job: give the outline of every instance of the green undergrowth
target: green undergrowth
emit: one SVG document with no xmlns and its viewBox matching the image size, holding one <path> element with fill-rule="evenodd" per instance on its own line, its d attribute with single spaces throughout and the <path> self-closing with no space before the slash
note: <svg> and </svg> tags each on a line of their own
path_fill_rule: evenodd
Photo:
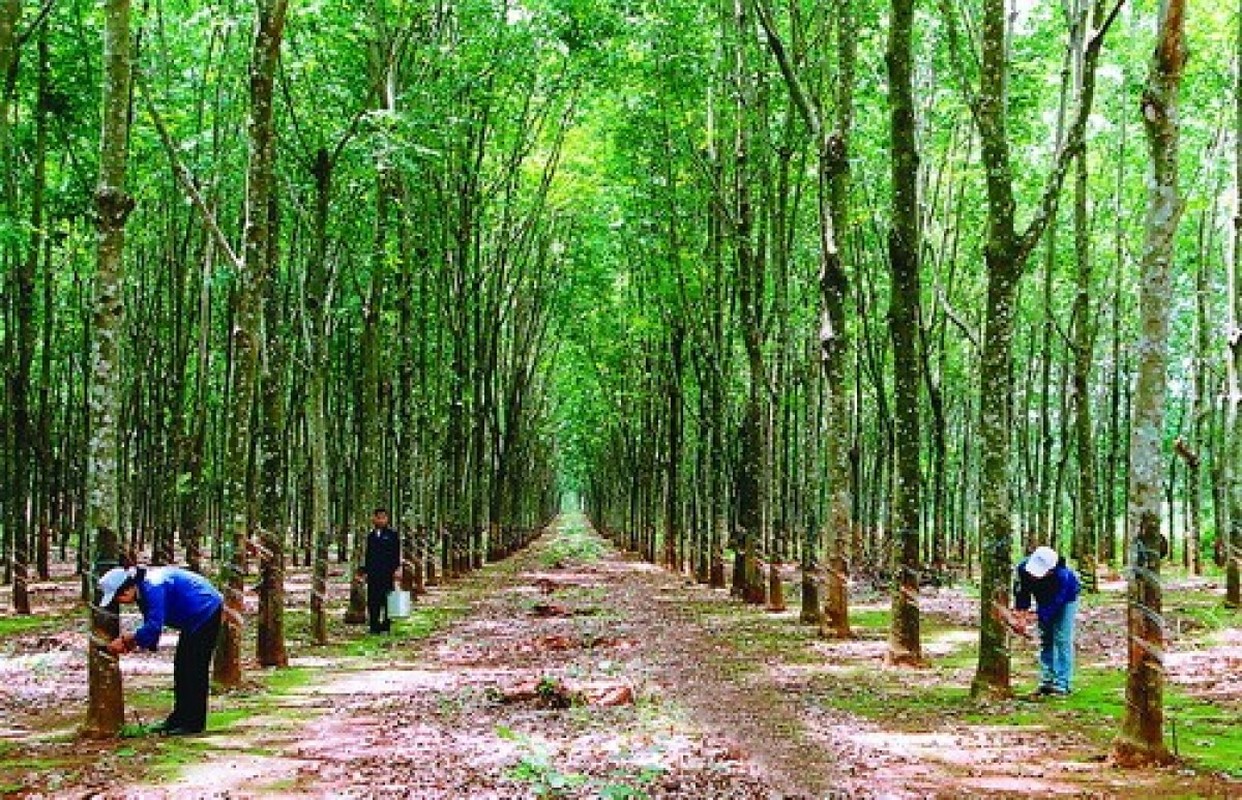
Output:
<svg viewBox="0 0 1242 800">
<path fill-rule="evenodd" d="M 684 608 L 740 657 L 734 666 L 722 664 L 728 677 L 740 678 L 766 664 L 804 665 L 823 662 L 825 669 L 815 674 L 811 682 L 813 703 L 862 717 L 895 730 L 918 732 L 965 726 L 1010 727 L 1035 733 L 1048 729 L 1077 731 L 1096 754 L 1107 752 L 1122 723 L 1125 710 L 1125 670 L 1120 668 L 1079 666 L 1074 693 L 1065 698 L 1030 700 L 1021 696 L 1034 686 L 1023 684 L 1025 678 L 1014 678 L 1014 699 L 983 703 L 970 696 L 970 683 L 977 660 L 977 632 L 929 615 L 921 620 L 921 637 L 928 656 L 926 668 L 911 671 L 877 667 L 874 642 L 886 638 L 891 617 L 889 609 L 873 605 L 851 608 L 850 623 L 858 641 L 873 643 L 867 655 L 824 656 L 819 637 L 813 628 L 788 617 L 759 619 L 722 598 L 688 601 Z M 1165 688 L 1166 745 L 1195 769 L 1242 777 L 1242 729 L 1233 710 L 1194 697 L 1176 687 Z M 1181 620 L 1180 630 L 1185 642 L 1212 644 L 1223 630 L 1237 625 L 1235 613 L 1222 607 L 1219 598 L 1205 593 L 1187 593 L 1166 606 L 1168 616 Z M 1034 653 L 1026 650 L 1014 656 L 1015 671 L 1034 675 Z M 849 652 L 849 642 L 840 642 L 840 652 Z M 1116 600 L 1102 597 L 1097 603 Z"/>
<path fill-rule="evenodd" d="M 209 758 L 217 749 L 217 745 L 208 736 L 200 738 L 195 737 L 159 738 L 154 740 L 148 756 L 140 761 L 148 773 L 162 783 L 176 781 L 185 769 L 200 763 Z M 230 747 L 230 752 L 239 754 L 248 751 Z M 210 724 L 214 727 L 218 716 L 213 713 Z"/>
<path fill-rule="evenodd" d="M 318 671 L 307 667 L 288 667 L 290 668 L 275 669 L 265 672 L 263 676 L 263 685 L 266 692 L 275 695 L 287 694 L 312 682 Z"/>
<path fill-rule="evenodd" d="M 506 773 L 511 780 L 523 786 L 529 796 L 543 800 L 579 795 L 585 790 L 602 800 L 638 800 L 650 797 L 648 789 L 666 770 L 661 766 L 636 763 L 627 768 L 614 770 L 605 776 L 597 777 L 575 772 L 564 772 L 559 768 L 553 748 L 538 738 L 505 726 L 497 726 L 495 733 L 501 739 L 514 742 L 520 754 L 519 761 Z"/>
<path fill-rule="evenodd" d="M 864 630 L 873 630 L 886 633 L 888 628 L 891 615 L 888 610 L 876 607 L 870 608 L 849 608 L 849 619 L 851 627 L 857 632 Z"/>
<path fill-rule="evenodd" d="M 1176 637 L 1184 637 L 1214 641 L 1215 635 L 1228 628 L 1238 626 L 1240 617 L 1236 609 L 1225 608 L 1219 597 L 1199 595 L 1181 599 L 1170 606 L 1166 613 L 1166 623 L 1170 634 Z"/>
<path fill-rule="evenodd" d="M 383 634 L 370 634 L 365 627 L 356 627 L 357 635 L 342 643 L 330 646 L 329 651 L 352 657 L 405 656 L 407 648 L 416 642 L 427 638 L 460 615 L 452 610 L 438 607 L 416 606 L 408 618 L 392 620 L 390 632 Z"/>
<path fill-rule="evenodd" d="M 409 618 L 392 620 L 392 630 L 386 634 L 370 634 L 365 625 L 341 625 L 334 620 L 329 627 L 329 642 L 325 645 L 315 645 L 310 642 L 310 612 L 304 609 L 288 610 L 284 616 L 291 651 L 325 657 L 366 657 L 403 655 L 404 650 L 469 613 L 469 604 L 420 604 L 416 599 Z M 333 615 L 339 617 L 341 611 L 333 609 Z"/>
<path fill-rule="evenodd" d="M 561 528 L 540 555 L 541 562 L 547 567 L 562 566 L 569 562 L 584 563 L 596 562 L 603 558 L 607 550 L 605 543 L 580 519 L 568 523 Z"/>
<path fill-rule="evenodd" d="M 1165 696 L 1166 731 L 1171 748 L 1177 754 L 1204 768 L 1228 774 L 1237 779 L 1242 778 L 1242 730 L 1236 710 L 1225 709 L 1196 700 L 1180 692 L 1173 692 Z"/>
<path fill-rule="evenodd" d="M 1113 668 L 1079 668 L 1073 694 L 1064 698 L 1027 699 L 1023 694 L 1033 687 L 1016 685 L 1014 699 L 983 704 L 971 696 L 968 684 L 937 684 L 919 680 L 902 680 L 901 673 L 862 665 L 818 684 L 817 703 L 901 730 L 918 732 L 965 725 L 1027 729 L 1033 733 L 1049 729 L 1076 731 L 1096 752 L 1107 752 L 1122 723 L 1125 711 L 1125 671 Z M 1165 695 L 1166 745 L 1191 766 L 1203 770 L 1242 776 L 1242 731 L 1233 712 L 1171 688 Z M 973 665 L 974 652 L 965 652 L 952 658 L 958 669 L 946 671 L 945 659 L 935 659 L 930 666 L 941 674 L 961 676 L 962 668 Z"/>
<path fill-rule="evenodd" d="M 761 659 L 763 655 L 777 649 L 784 650 L 784 661 L 791 663 L 814 663 L 822 658 L 806 645 L 818 637 L 815 627 L 800 624 L 796 620 L 767 621 L 763 624 L 738 628 L 738 634 L 735 640 L 735 649 L 745 656 Z"/>
<path fill-rule="evenodd" d="M 65 630 L 65 615 L 41 615 L 13 616 L 6 616 L 0 617 L 0 645 L 8 638 L 36 633 L 56 633 Z"/>
</svg>

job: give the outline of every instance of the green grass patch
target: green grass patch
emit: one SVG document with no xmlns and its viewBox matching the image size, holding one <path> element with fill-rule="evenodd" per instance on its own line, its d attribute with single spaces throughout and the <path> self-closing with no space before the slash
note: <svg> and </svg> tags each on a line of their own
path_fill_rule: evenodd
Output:
<svg viewBox="0 0 1242 800">
<path fill-rule="evenodd" d="M 825 698 L 829 706 L 869 719 L 889 723 L 907 721 L 923 725 L 934 719 L 960 718 L 973 705 L 967 690 L 959 687 L 931 686 L 897 687 L 869 679 L 873 671 L 860 667 L 853 675 L 843 676 L 844 681 L 837 685 L 842 691 Z"/>
<path fill-rule="evenodd" d="M 399 639 L 406 640 L 417 640 L 426 638 L 468 612 L 469 608 L 422 607 L 413 609 L 410 617 L 393 621 L 394 632 Z"/>
<path fill-rule="evenodd" d="M 1123 675 L 1115 670 L 1079 671 L 1078 687 L 1068 698 L 1024 700 L 1025 687 L 1016 687 L 1014 701 L 982 704 L 972 697 L 968 685 L 898 683 L 888 674 L 860 666 L 852 672 L 836 676 L 823 700 L 829 706 L 886 724 L 907 722 L 918 729 L 933 729 L 938 725 L 954 722 L 1022 727 L 1066 724 L 1089 733 L 1101 733 L 1100 743 L 1108 742 L 1119 724 L 1123 705 Z"/>
<path fill-rule="evenodd" d="M 828 705 L 892 727 L 925 730 L 956 723 L 1031 728 L 1074 729 L 1097 747 L 1107 750 L 1120 729 L 1125 713 L 1125 671 L 1116 669 L 1079 669 L 1074 692 L 1069 697 L 1032 700 L 1022 697 L 1029 687 L 1016 687 L 1016 698 L 1011 701 L 981 704 L 970 696 L 968 686 L 908 686 L 895 684 L 890 678 L 862 667 L 852 673 L 837 677 L 820 700 Z M 1242 729 L 1232 711 L 1188 696 L 1178 690 L 1166 693 L 1166 745 L 1197 768 L 1242 777 Z"/>
<path fill-rule="evenodd" d="M 815 628 L 810 626 L 770 622 L 766 624 L 748 626 L 743 623 L 737 627 L 736 632 L 725 633 L 736 652 L 749 658 L 762 660 L 765 656 L 777 655 L 783 662 L 791 664 L 807 664 L 822 661 L 823 656 L 810 649 L 807 644 L 816 639 L 818 634 Z"/>
<path fill-rule="evenodd" d="M 176 781 L 185 767 L 201 762 L 212 748 L 205 740 L 188 737 L 179 737 L 174 739 L 160 739 L 149 763 L 149 773 L 163 781 Z"/>
<path fill-rule="evenodd" d="M 216 729 L 225 729 L 230 728 L 253 714 L 252 709 L 242 708 L 230 708 L 218 711 L 211 712 L 209 719 L 211 728 Z"/>
<path fill-rule="evenodd" d="M 267 692 L 275 694 L 285 694 L 308 685 L 312 680 L 317 671 L 313 671 L 306 667 L 291 667 L 271 670 L 262 673 L 264 686 Z"/>
<path fill-rule="evenodd" d="M 27 615 L 25 616 L 8 616 L 0 617 L 0 641 L 9 638 L 39 632 L 53 633 L 64 629 L 64 617 L 51 618 L 39 615 Z"/>
<path fill-rule="evenodd" d="M 1233 711 L 1192 697 L 1176 689 L 1165 691 L 1165 729 L 1166 745 L 1174 752 L 1195 766 L 1207 770 L 1242 777 L 1242 729 Z M 1050 701 L 1057 715 L 1101 745 L 1107 746 L 1116 735 L 1124 719 L 1126 673 L 1122 670 L 1081 670 L 1075 691 L 1068 698 Z"/>
<path fill-rule="evenodd" d="M 1209 640 L 1222 630 L 1238 625 L 1239 619 L 1236 610 L 1224 607 L 1220 599 L 1215 597 L 1194 598 L 1184 597 L 1175 602 L 1166 612 L 1167 623 L 1171 633 L 1175 636 L 1198 640 Z"/>
<path fill-rule="evenodd" d="M 1242 725 L 1238 725 L 1238 715 L 1233 711 L 1196 700 L 1178 692 L 1172 692 L 1165 696 L 1166 742 L 1174 752 L 1198 766 L 1212 771 L 1225 773 L 1237 778 L 1242 778 Z"/>
<path fill-rule="evenodd" d="M 849 613 L 849 621 L 852 629 L 864 629 L 886 633 L 890 625 L 891 613 L 890 609 L 868 608 L 862 609 L 851 609 Z"/>
<path fill-rule="evenodd" d="M 568 562 L 589 563 L 599 561 L 606 553 L 606 546 L 601 539 L 584 526 L 578 525 L 569 525 L 562 529 L 541 555 L 541 562 L 548 567 L 564 564 Z"/>
<path fill-rule="evenodd" d="M 136 723 L 127 723 L 121 726 L 118 736 L 121 739 L 139 739 L 156 736 L 156 732 L 151 731 L 148 725 Z"/>
<path fill-rule="evenodd" d="M 3 763 L 3 769 L 7 771 L 12 770 L 50 771 L 63 769 L 66 765 L 66 760 L 58 758 L 18 757 L 16 758 L 6 758 Z"/>
<path fill-rule="evenodd" d="M 952 641 L 953 648 L 948 652 L 937 652 L 933 655 L 925 654 L 930 666 L 938 671 L 949 673 L 974 667 L 978 663 L 977 639 L 970 642 Z"/>
<path fill-rule="evenodd" d="M 327 645 L 326 654 L 369 658 L 388 654 L 413 642 L 427 638 L 453 621 L 467 614 L 470 609 L 466 606 L 421 606 L 416 603 L 409 617 L 392 620 L 391 631 L 386 634 L 370 634 L 363 625 L 350 630 L 358 632 L 349 639 Z"/>
</svg>

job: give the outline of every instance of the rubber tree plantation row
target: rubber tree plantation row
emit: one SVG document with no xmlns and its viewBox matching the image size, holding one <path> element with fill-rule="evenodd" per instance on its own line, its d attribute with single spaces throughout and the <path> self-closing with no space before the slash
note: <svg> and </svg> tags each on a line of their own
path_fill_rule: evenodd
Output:
<svg viewBox="0 0 1242 800">
<path fill-rule="evenodd" d="M 850 589 L 866 581 L 891 593 L 890 663 L 925 664 L 918 598 L 925 585 L 965 581 L 979 586 L 978 697 L 1012 693 L 1008 624 L 1014 563 L 1041 544 L 1066 554 L 1090 593 L 1105 576 L 1129 581 L 1127 704 L 1114 749 L 1122 764 L 1165 763 L 1162 573 L 1220 574 L 1222 605 L 1237 608 L 1242 557 L 1242 295 L 1239 285 L 1242 186 L 1240 8 L 1097 0 L 1050 4 L 731 0 L 376 0 L 364 3 L 70 3 L 0 0 L 0 350 L 5 379 L 0 417 L 0 543 L 15 614 L 30 614 L 30 585 L 57 563 L 74 563 L 93 619 L 86 734 L 112 737 L 125 719 L 118 665 L 98 644 L 116 638 L 117 614 L 91 605 L 97 577 L 117 563 L 184 564 L 213 577 L 228 605 L 214 676 L 225 686 L 242 682 L 241 642 L 254 635 L 260 665 L 285 666 L 285 566 L 310 567 L 312 639 L 326 642 L 329 564 L 355 574 L 373 508 L 388 507 L 402 538 L 404 587 L 417 593 L 527 545 L 571 494 L 615 543 L 753 604 L 785 608 L 783 568 L 797 569 L 801 621 L 830 637 L 850 636 Z M 365 619 L 364 584 L 352 577 L 348 621 Z M 242 592 L 258 578 L 258 612 L 245 611 Z"/>
</svg>

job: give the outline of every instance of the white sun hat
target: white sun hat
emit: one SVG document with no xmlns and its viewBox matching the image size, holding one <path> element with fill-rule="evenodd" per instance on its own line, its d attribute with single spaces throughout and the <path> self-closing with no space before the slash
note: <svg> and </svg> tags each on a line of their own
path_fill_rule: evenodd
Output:
<svg viewBox="0 0 1242 800">
<path fill-rule="evenodd" d="M 1025 565 L 1026 572 L 1034 578 L 1042 578 L 1058 564 L 1059 557 L 1056 551 L 1046 546 L 1040 546 L 1028 558 Z"/>
<path fill-rule="evenodd" d="M 118 591 L 130 577 L 129 571 L 121 567 L 116 567 L 111 569 L 99 579 L 99 588 L 103 594 L 99 605 L 104 608 L 112 603 Z"/>
</svg>

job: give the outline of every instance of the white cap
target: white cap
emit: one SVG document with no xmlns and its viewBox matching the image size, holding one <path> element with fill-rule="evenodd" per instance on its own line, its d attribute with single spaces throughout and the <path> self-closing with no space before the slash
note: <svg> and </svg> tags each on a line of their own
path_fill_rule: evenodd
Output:
<svg viewBox="0 0 1242 800">
<path fill-rule="evenodd" d="M 1037 548 L 1028 558 L 1025 565 L 1025 571 L 1034 578 L 1042 578 L 1058 564 L 1059 557 L 1056 551 L 1046 545 Z"/>
<path fill-rule="evenodd" d="M 112 603 L 117 592 L 130 577 L 129 571 L 121 567 L 116 567 L 111 569 L 100 578 L 98 585 L 103 594 L 99 605 L 104 608 Z"/>
</svg>

